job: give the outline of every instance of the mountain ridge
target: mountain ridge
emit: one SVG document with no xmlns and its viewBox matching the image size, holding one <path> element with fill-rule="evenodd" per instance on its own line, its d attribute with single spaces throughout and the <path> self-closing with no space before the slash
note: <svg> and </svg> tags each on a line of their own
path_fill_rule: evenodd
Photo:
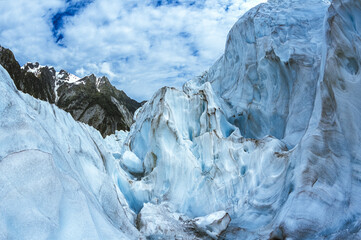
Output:
<svg viewBox="0 0 361 240">
<path fill-rule="evenodd" d="M 56 105 L 62 109 L 70 113 L 77 120 L 88 124 L 94 127 L 101 132 L 103 136 L 115 133 L 116 130 L 128 130 L 133 122 L 133 115 L 136 110 L 141 104 L 130 98 L 122 91 L 115 88 L 106 77 L 101 77 L 97 78 L 94 74 L 81 78 L 62 70 L 57 73 L 53 67 L 42 66 L 38 63 L 27 63 L 21 67 L 16 60 L 14 55 L 10 50 L 0 46 L 0 63 L 9 73 L 18 89 L 33 96 L 34 97 Z"/>
</svg>

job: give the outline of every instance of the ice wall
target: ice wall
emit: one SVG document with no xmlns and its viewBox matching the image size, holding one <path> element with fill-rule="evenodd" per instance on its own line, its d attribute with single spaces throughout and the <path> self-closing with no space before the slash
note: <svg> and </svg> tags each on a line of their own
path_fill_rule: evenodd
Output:
<svg viewBox="0 0 361 240">
<path fill-rule="evenodd" d="M 272 1 L 259 5 L 248 12 L 234 25 L 228 34 L 225 53 L 214 65 L 201 80 L 210 82 L 214 90 L 232 110 L 226 112 L 227 119 L 241 130 L 242 136 L 254 138 L 262 138 L 269 134 L 286 141 L 288 145 L 293 146 L 299 141 L 306 129 L 312 112 L 320 66 L 323 37 L 323 21 L 328 5 L 323 1 L 318 0 L 298 1 Z"/>
<path fill-rule="evenodd" d="M 122 194 L 114 184 L 108 173 L 113 167 L 112 158 L 104 147 L 103 139 L 98 131 L 84 124 L 77 122 L 67 113 L 48 103 L 35 99 L 29 95 L 19 92 L 6 71 L 0 65 L 0 187 L 0 239 L 138 239 L 140 234 L 133 225 L 134 217 Z"/>
<path fill-rule="evenodd" d="M 143 165 L 138 169 L 142 172 L 134 183 L 135 189 L 143 190 L 133 198 L 140 210 L 143 202 L 162 203 L 166 202 L 176 211 L 194 217 L 222 210 L 227 211 L 232 220 L 228 230 L 224 236 L 228 239 L 315 239 L 360 238 L 360 150 L 360 116 L 361 102 L 357 93 L 360 89 L 360 3 L 355 1 L 310 1 L 270 1 L 251 10 L 237 22 L 228 35 L 225 53 L 206 74 L 185 84 L 182 91 L 164 87 L 138 112 L 137 119 L 125 141 L 124 151 L 132 151 Z"/>
</svg>

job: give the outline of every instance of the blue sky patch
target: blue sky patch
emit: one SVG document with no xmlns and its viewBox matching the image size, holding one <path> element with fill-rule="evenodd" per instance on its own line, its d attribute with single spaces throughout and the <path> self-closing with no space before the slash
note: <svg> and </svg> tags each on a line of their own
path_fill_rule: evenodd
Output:
<svg viewBox="0 0 361 240">
<path fill-rule="evenodd" d="M 67 0 L 66 2 L 68 6 L 65 10 L 57 12 L 56 14 L 52 16 L 51 20 L 52 26 L 52 31 L 53 37 L 56 43 L 61 46 L 65 46 L 62 42 L 64 36 L 62 32 L 65 23 L 65 19 L 77 15 L 81 10 L 85 8 L 95 0 L 91 0 L 77 1 Z"/>
</svg>

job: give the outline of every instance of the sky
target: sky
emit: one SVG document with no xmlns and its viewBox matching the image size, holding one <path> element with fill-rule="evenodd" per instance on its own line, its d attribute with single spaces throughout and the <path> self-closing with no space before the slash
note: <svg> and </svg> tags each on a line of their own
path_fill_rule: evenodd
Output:
<svg viewBox="0 0 361 240">
<path fill-rule="evenodd" d="M 54 66 L 57 71 L 63 69 L 80 77 L 92 74 L 108 77 L 114 86 L 126 92 L 128 96 L 140 101 L 149 99 L 156 90 L 164 86 L 171 86 L 179 88 L 188 80 L 200 75 L 211 67 L 214 62 L 221 56 L 224 50 L 227 33 L 236 21 L 250 8 L 267 0 L 141 0 L 8 0 L 0 0 L 0 45 L 13 51 L 21 66 L 28 62 L 38 62 L 42 65 Z"/>
</svg>

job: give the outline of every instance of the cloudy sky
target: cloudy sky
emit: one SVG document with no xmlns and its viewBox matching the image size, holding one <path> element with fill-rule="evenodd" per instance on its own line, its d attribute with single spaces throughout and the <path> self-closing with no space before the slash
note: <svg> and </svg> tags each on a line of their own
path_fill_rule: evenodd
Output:
<svg viewBox="0 0 361 240">
<path fill-rule="evenodd" d="M 123 90 L 130 96 L 140 101 L 149 99 L 156 90 L 165 85 L 179 87 L 186 81 L 206 71 L 223 53 L 227 33 L 232 26 L 243 13 L 252 7 L 267 0 L 201 0 L 197 1 L 187 0 L 45 0 L 0 0 L 0 45 L 12 49 L 21 66 L 29 61 L 33 62 L 37 61 L 41 64 L 54 66 L 57 71 L 64 69 L 80 77 L 93 73 L 98 76 L 107 76 L 116 87 Z"/>
</svg>

